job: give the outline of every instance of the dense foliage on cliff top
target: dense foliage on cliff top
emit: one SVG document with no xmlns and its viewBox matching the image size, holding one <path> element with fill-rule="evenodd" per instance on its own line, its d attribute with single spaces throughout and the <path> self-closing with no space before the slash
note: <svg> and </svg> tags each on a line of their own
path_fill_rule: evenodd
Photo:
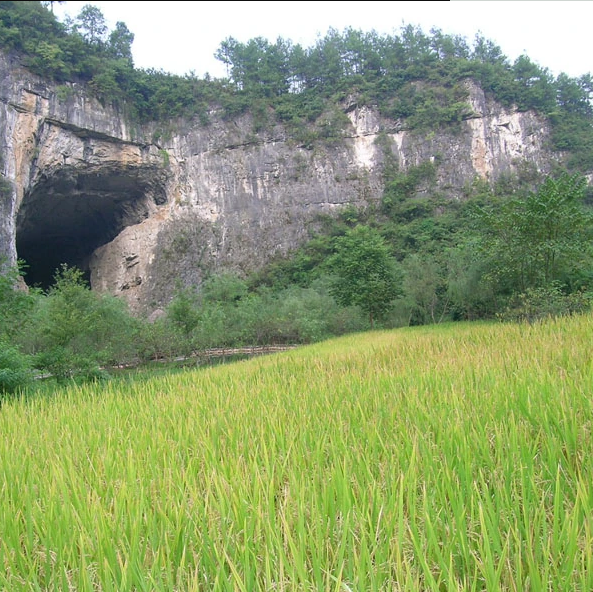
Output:
<svg viewBox="0 0 593 592">
<path fill-rule="evenodd" d="M 61 83 L 84 82 L 101 100 L 127 106 L 130 116 L 142 121 L 195 116 L 207 124 L 209 109 L 215 104 L 226 117 L 250 110 L 258 132 L 275 119 L 283 122 L 292 130 L 295 140 L 308 144 L 314 139 L 339 138 L 345 121 L 340 102 L 352 96 L 358 105 L 371 104 L 407 129 L 453 126 L 472 115 L 463 81 L 473 79 L 501 104 L 524 110 L 532 109 L 548 117 L 552 125 L 552 148 L 570 153 L 569 167 L 582 171 L 593 168 L 593 142 L 591 96 L 593 80 L 589 72 L 576 79 L 561 73 L 557 78 L 523 54 L 511 64 L 497 45 L 478 34 L 472 42 L 434 29 L 428 34 L 412 26 L 403 26 L 396 36 L 348 29 L 341 32 L 330 30 L 310 48 L 279 38 L 273 43 L 258 37 L 243 44 L 232 38 L 223 39 L 215 56 L 227 66 L 228 78 L 217 79 L 172 75 L 162 71 L 135 69 L 131 51 L 134 35 L 122 21 L 110 32 L 101 11 L 89 3 L 75 19 L 61 23 L 53 15 L 50 2 L 0 2 L 0 49 L 16 52 L 30 71 Z M 314 133 L 304 124 L 315 124 Z"/>
</svg>

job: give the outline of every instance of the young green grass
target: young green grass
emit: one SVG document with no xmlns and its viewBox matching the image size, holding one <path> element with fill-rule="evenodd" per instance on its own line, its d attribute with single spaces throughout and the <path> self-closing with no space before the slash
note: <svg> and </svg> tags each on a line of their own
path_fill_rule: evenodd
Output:
<svg viewBox="0 0 593 592">
<path fill-rule="evenodd" d="M 122 381 L 64 389 L 53 396 L 5 403 L 0 410 L 0 590 L 27 591 L 338 591 L 587 591 L 593 589 L 592 316 L 582 316 L 531 325 L 456 324 L 354 335 L 268 357 L 138 381 Z"/>
</svg>

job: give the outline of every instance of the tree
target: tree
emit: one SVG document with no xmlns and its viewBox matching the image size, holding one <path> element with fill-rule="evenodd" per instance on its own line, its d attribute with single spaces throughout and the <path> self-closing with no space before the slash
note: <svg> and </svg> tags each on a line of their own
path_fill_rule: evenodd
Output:
<svg viewBox="0 0 593 592">
<path fill-rule="evenodd" d="M 207 302 L 223 304 L 234 304 L 247 296 L 248 292 L 248 287 L 245 281 L 232 271 L 227 271 L 209 277 L 202 285 L 202 294 Z"/>
<path fill-rule="evenodd" d="M 40 41 L 35 47 L 34 54 L 28 62 L 28 66 L 36 69 L 36 72 L 49 77 L 54 76 L 58 79 L 63 79 L 67 71 L 67 67 L 63 59 L 63 52 L 58 45 L 44 41 Z"/>
<path fill-rule="evenodd" d="M 47 1 L 43 1 L 40 3 L 44 6 L 49 6 L 52 13 L 53 15 L 54 9 L 54 4 L 64 4 L 66 0 L 49 0 Z"/>
<path fill-rule="evenodd" d="M 559 281 L 568 284 L 571 278 L 591 266 L 591 247 L 590 242 L 593 218 L 591 212 L 583 205 L 588 181 L 579 175 L 563 172 L 556 177 L 548 176 L 537 191 L 529 193 L 526 197 L 507 198 L 497 205 L 481 208 L 477 216 L 478 226 L 481 233 L 481 252 L 488 262 L 490 270 L 489 276 L 510 293 L 520 293 L 530 289 L 545 287 Z"/>
<path fill-rule="evenodd" d="M 134 34 L 130 32 L 125 23 L 121 22 L 117 22 L 115 28 L 109 35 L 109 51 L 115 59 L 123 59 L 128 60 L 130 65 L 132 65 L 132 52 L 131 47 L 134 40 Z"/>
<path fill-rule="evenodd" d="M 87 4 L 81 10 L 76 19 L 77 23 L 77 28 L 87 43 L 94 45 L 100 45 L 104 42 L 108 29 L 105 18 L 100 9 L 93 5 Z"/>
<path fill-rule="evenodd" d="M 391 309 L 393 301 L 401 292 L 399 271 L 382 236 L 375 230 L 367 226 L 357 226 L 347 231 L 345 235 L 336 239 L 335 250 L 328 263 L 330 271 L 336 275 L 330 290 L 332 295 L 339 304 L 346 306 L 358 305 L 368 314 L 371 327 Z"/>
<path fill-rule="evenodd" d="M 4 340 L 0 339 L 0 406 L 5 396 L 19 391 L 19 389 L 23 389 L 33 378 L 33 374 L 31 370 L 31 363 L 30 358 L 22 353 L 15 347 Z"/>
<path fill-rule="evenodd" d="M 193 287 L 187 287 L 185 288 L 178 286 L 175 295 L 173 299 L 167 308 L 167 317 L 176 329 L 178 329 L 184 338 L 189 338 L 189 337 L 198 324 L 200 319 L 199 310 L 200 305 L 198 295 Z"/>
<path fill-rule="evenodd" d="M 554 109 L 556 98 L 556 90 L 553 83 L 553 78 L 547 69 L 543 69 L 533 62 L 525 55 L 521 55 L 514 62 L 512 69 L 517 84 L 517 95 L 516 100 L 517 106 L 520 111 L 525 111 L 529 109 L 535 109 L 543 113 L 547 113 Z"/>
<path fill-rule="evenodd" d="M 402 264 L 404 276 L 402 285 L 406 303 L 409 308 L 409 325 L 441 322 L 447 312 L 448 302 L 446 295 L 443 299 L 442 294 L 445 290 L 445 280 L 443 276 L 443 268 L 432 255 L 413 253 L 404 260 Z"/>
<path fill-rule="evenodd" d="M 491 317 L 496 313 L 496 300 L 494 292 L 494 286 L 489 282 L 484 281 L 486 263 L 470 237 L 462 237 L 458 245 L 446 249 L 444 253 L 447 263 L 447 297 L 450 303 L 450 315 L 453 320 L 473 320 Z"/>
<path fill-rule="evenodd" d="M 0 338 L 13 339 L 23 327 L 29 322 L 30 316 L 35 304 L 36 295 L 25 288 L 23 277 L 24 271 L 24 265 L 20 260 L 16 266 L 11 266 L 0 258 Z"/>
<path fill-rule="evenodd" d="M 54 284 L 34 314 L 34 333 L 30 340 L 29 348 L 36 356 L 38 367 L 49 371 L 57 378 L 81 377 L 97 377 L 99 366 L 131 362 L 136 356 L 136 339 L 138 324 L 128 312 L 122 300 L 110 295 L 102 295 L 92 292 L 85 279 L 82 270 L 64 265 L 56 272 Z"/>
</svg>

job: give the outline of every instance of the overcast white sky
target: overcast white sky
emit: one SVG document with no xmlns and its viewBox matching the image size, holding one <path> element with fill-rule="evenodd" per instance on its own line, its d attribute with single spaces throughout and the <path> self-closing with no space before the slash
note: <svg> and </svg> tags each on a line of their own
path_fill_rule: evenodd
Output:
<svg viewBox="0 0 593 592">
<path fill-rule="evenodd" d="M 183 75 L 192 72 L 201 78 L 207 71 L 213 78 L 226 75 L 223 65 L 213 57 L 221 42 L 230 36 L 243 43 L 255 37 L 263 37 L 274 43 L 278 37 L 309 48 L 331 28 L 341 31 L 349 27 L 365 31 L 373 30 L 380 34 L 397 34 L 402 24 L 418 25 L 427 35 L 432 27 L 440 28 L 443 33 L 461 35 L 471 43 L 478 32 L 498 45 L 511 62 L 523 53 L 555 75 L 564 72 L 573 78 L 593 71 L 593 53 L 591 49 L 591 31 L 593 20 L 593 1 L 454 0 L 450 1 L 359 1 L 99 1 L 67 1 L 53 9 L 61 21 L 66 13 L 74 18 L 85 4 L 97 6 L 104 15 L 111 31 L 117 21 L 123 21 L 135 36 L 132 48 L 135 67 L 152 68 L 170 73 Z"/>
</svg>

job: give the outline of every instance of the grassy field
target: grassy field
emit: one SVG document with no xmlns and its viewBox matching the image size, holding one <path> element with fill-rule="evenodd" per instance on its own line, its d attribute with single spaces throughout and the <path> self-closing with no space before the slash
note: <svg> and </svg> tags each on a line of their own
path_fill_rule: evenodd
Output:
<svg viewBox="0 0 593 592">
<path fill-rule="evenodd" d="M 189 370 L 151 379 L 72 388 L 32 400 L 7 402 L 0 410 L 0 585 L 1 591 L 336 591 L 593 591 L 593 317 L 585 316 L 532 325 L 458 324 L 355 335 L 291 351 L 212 368 Z"/>
</svg>

